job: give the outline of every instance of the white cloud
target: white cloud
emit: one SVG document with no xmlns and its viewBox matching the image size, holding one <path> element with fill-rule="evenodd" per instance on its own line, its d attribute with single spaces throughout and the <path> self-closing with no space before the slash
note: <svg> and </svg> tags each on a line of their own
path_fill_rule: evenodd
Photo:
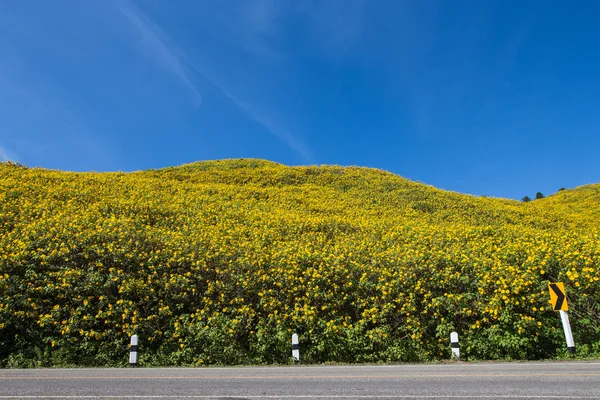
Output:
<svg viewBox="0 0 600 400">
<path fill-rule="evenodd" d="M 240 98 L 229 90 L 224 84 L 211 73 L 206 70 L 201 70 L 198 66 L 194 66 L 195 70 L 200 74 L 219 92 L 234 104 L 244 115 L 253 120 L 264 128 L 270 133 L 286 143 L 288 147 L 298 154 L 307 162 L 313 162 L 314 160 L 311 149 L 286 127 L 276 121 L 268 115 L 258 110 L 250 103 Z"/>
<path fill-rule="evenodd" d="M 285 2 L 274 0 L 255 0 L 250 2 L 242 1 L 235 4 L 240 4 L 239 13 L 226 12 L 226 17 L 235 21 L 235 23 L 229 23 L 224 19 L 221 24 L 215 26 L 221 36 L 230 36 L 234 32 L 234 40 L 248 51 L 260 57 L 273 61 L 278 61 L 288 59 L 286 51 L 274 45 L 287 28 L 286 21 L 290 18 L 297 18 L 303 22 L 316 48 L 322 49 L 327 56 L 335 58 L 344 55 L 352 50 L 362 39 L 364 31 L 366 0 L 322 0 L 291 2 Z"/>
<path fill-rule="evenodd" d="M 276 122 L 267 116 L 260 113 L 250 104 L 239 99 L 222 87 L 218 89 L 246 115 L 262 126 L 275 136 L 282 140 L 293 150 L 300 155 L 301 155 L 304 160 L 312 162 L 313 158 L 311 150 L 293 134 L 287 129 Z"/>
<path fill-rule="evenodd" d="M 155 24 L 140 10 L 133 4 L 127 1 L 119 2 L 119 8 L 139 34 L 139 43 L 147 53 L 149 57 L 153 58 L 162 68 L 174 75 L 185 88 L 191 93 L 195 106 L 200 106 L 202 102 L 202 97 L 190 79 L 185 69 L 185 65 L 169 43 L 167 38 L 160 28 Z"/>
<path fill-rule="evenodd" d="M 313 158 L 310 149 L 283 125 L 277 122 L 270 116 L 254 107 L 251 103 L 243 100 L 219 80 L 215 79 L 209 68 L 203 63 L 194 63 L 190 57 L 182 51 L 177 52 L 173 50 L 176 46 L 166 33 L 145 14 L 129 1 L 119 2 L 119 10 L 124 13 L 131 25 L 135 27 L 139 34 L 139 43 L 157 63 L 176 77 L 193 95 L 198 105 L 202 102 L 202 97 L 191 81 L 189 71 L 193 72 L 202 77 L 236 106 L 242 113 L 262 126 L 269 132 L 284 142 L 305 160 L 310 162 Z M 276 2 L 269 0 L 261 0 L 249 8 L 241 8 L 247 25 L 246 31 L 251 36 L 272 34 L 275 29 L 275 22 L 279 16 L 279 10 Z M 253 45 L 258 47 L 259 40 Z"/>
</svg>

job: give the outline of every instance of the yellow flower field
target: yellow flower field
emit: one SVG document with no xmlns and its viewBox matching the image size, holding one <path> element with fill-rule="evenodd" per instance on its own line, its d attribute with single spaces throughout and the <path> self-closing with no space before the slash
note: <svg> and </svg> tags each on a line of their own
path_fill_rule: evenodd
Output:
<svg viewBox="0 0 600 400">
<path fill-rule="evenodd" d="M 564 281 L 575 340 L 580 355 L 600 355 L 600 184 L 569 189 L 530 203 L 471 196 L 440 190 L 380 170 L 335 166 L 289 167 L 262 160 L 222 160 L 130 173 L 77 173 L 28 168 L 10 163 L 0 163 L 0 366 L 126 365 L 129 336 L 139 335 L 141 365 L 189 365 L 286 363 L 290 361 L 292 332 L 299 335 L 303 362 L 380 362 L 432 360 L 450 358 L 449 335 L 453 330 L 460 334 L 461 353 L 471 359 L 533 359 L 559 357 L 566 350 L 559 315 L 550 308 L 547 282 Z"/>
</svg>

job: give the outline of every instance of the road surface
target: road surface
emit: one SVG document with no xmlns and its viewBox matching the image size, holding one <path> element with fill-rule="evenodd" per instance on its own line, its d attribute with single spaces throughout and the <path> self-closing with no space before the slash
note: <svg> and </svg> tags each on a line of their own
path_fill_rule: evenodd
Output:
<svg viewBox="0 0 600 400">
<path fill-rule="evenodd" d="M 445 399 L 468 398 L 497 399 L 534 399 L 545 398 L 576 399 L 600 399 L 600 362 L 542 362 L 538 363 L 463 363 L 428 365 L 247 367 L 225 368 L 148 368 L 0 370 L 0 399 L 221 399 L 398 399 Z"/>
</svg>

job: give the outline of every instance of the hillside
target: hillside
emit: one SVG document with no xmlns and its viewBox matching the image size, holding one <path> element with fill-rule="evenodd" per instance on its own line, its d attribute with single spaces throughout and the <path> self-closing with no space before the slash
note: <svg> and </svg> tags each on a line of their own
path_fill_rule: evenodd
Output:
<svg viewBox="0 0 600 400">
<path fill-rule="evenodd" d="M 431 360 L 449 358 L 449 333 L 455 330 L 461 335 L 461 352 L 468 358 L 491 359 L 556 357 L 565 347 L 558 313 L 549 310 L 547 281 L 565 281 L 575 339 L 580 355 L 600 354 L 600 184 L 564 190 L 546 198 L 526 203 L 503 199 L 476 197 L 437 189 L 380 170 L 337 166 L 289 167 L 263 160 L 222 160 L 130 173 L 78 173 L 44 170 L 0 162 L 0 366 L 123 365 L 127 362 L 127 345 L 130 334 L 140 335 L 140 362 L 145 365 L 179 365 L 288 363 L 291 332 L 299 333 L 304 362 L 358 362 Z"/>
</svg>

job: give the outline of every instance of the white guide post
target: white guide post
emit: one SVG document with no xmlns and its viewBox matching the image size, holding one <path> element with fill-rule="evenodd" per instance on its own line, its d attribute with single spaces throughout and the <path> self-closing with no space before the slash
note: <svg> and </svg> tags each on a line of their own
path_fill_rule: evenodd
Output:
<svg viewBox="0 0 600 400">
<path fill-rule="evenodd" d="M 297 361 L 299 361 L 300 360 L 299 343 L 298 335 L 297 334 L 293 334 L 292 337 L 292 357 Z"/>
<path fill-rule="evenodd" d="M 574 354 L 575 352 L 575 346 L 571 329 L 567 312 L 565 311 L 559 310 L 563 327 L 565 335 L 567 346 L 569 353 Z"/>
<path fill-rule="evenodd" d="M 458 334 L 457 332 L 452 332 L 450 336 L 451 345 L 451 349 L 453 354 L 453 357 L 458 360 L 460 357 L 459 343 Z"/>
<path fill-rule="evenodd" d="M 138 336 L 134 334 L 131 338 L 130 352 L 129 361 L 130 366 L 135 366 L 137 365 L 138 357 Z"/>
</svg>

